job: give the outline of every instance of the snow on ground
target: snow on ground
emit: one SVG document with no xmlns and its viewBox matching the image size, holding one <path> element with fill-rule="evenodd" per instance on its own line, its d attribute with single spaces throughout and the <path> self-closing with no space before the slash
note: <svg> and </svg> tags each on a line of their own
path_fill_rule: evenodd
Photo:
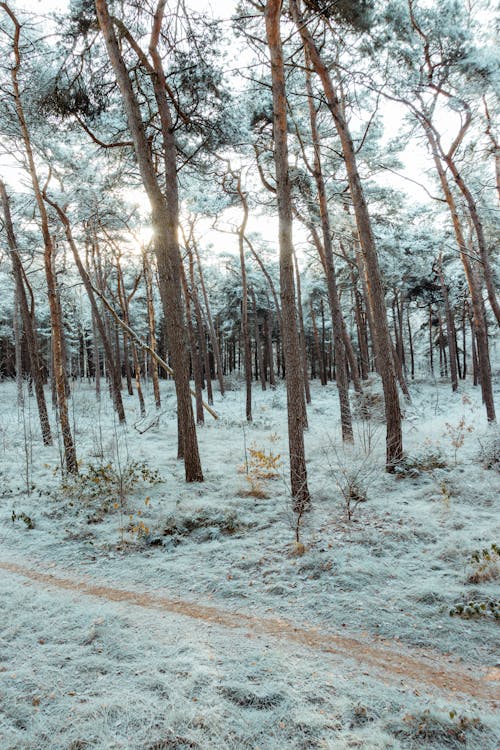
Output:
<svg viewBox="0 0 500 750">
<path fill-rule="evenodd" d="M 336 385 L 314 386 L 306 444 L 313 508 L 304 518 L 301 534 L 306 553 L 294 556 L 294 518 L 290 511 L 285 464 L 276 479 L 256 481 L 267 497 L 251 497 L 243 465 L 251 447 L 286 455 L 286 394 L 283 386 L 264 392 L 255 384 L 253 425 L 244 423 L 244 393 L 238 386 L 214 403 L 221 419 L 210 418 L 198 432 L 206 482 L 195 486 L 183 483 L 183 465 L 176 460 L 176 424 L 172 383 L 163 383 L 163 406 L 159 424 L 141 434 L 135 429 L 136 399 L 127 399 L 128 426 L 118 427 L 108 400 L 96 403 L 91 384 L 73 383 L 72 415 L 82 472 L 96 479 L 61 486 L 59 447 L 43 448 L 39 440 L 34 401 L 27 398 L 24 410 L 16 408 L 14 383 L 0 383 L 0 563 L 13 562 L 62 577 L 170 597 L 264 618 L 277 618 L 326 633 L 388 639 L 433 659 L 460 658 L 473 675 L 495 667 L 497 623 L 492 614 L 470 619 L 448 616 L 456 602 L 498 600 L 493 561 L 488 563 L 491 576 L 478 573 L 470 556 L 498 541 L 499 470 L 484 468 L 483 455 L 490 453 L 495 430 L 486 426 L 479 391 L 465 384 L 453 395 L 448 383 L 413 383 L 411 404 L 406 407 L 405 448 L 409 457 L 405 476 L 386 475 L 384 465 L 384 428 L 376 418 L 356 422 L 356 447 L 341 447 Z M 486 702 L 457 693 L 456 698 L 404 679 L 385 682 L 362 663 L 292 642 L 179 615 L 57 589 L 3 570 L 0 575 L 0 744 L 1 750 L 111 748 L 146 750 L 204 748 L 288 748 L 496 748 L 494 719 Z M 162 475 L 159 483 L 139 482 L 120 499 L 113 482 L 97 472 L 110 461 L 124 480 L 131 462 Z M 341 490 L 348 479 L 365 497 L 349 522 Z"/>
</svg>

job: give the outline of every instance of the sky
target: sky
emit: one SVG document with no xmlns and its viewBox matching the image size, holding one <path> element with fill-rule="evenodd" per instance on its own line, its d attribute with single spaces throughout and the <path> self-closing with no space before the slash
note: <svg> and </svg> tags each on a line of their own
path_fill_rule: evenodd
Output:
<svg viewBox="0 0 500 750">
<path fill-rule="evenodd" d="M 412 142 L 402 155 L 404 165 L 399 176 L 392 172 L 384 172 L 374 177 L 377 183 L 411 195 L 418 202 L 424 202 L 428 199 L 423 188 L 414 183 L 422 183 L 429 191 L 433 191 L 432 182 L 425 172 L 430 165 L 426 151 L 421 145 Z M 249 218 L 248 231 L 260 234 L 265 242 L 272 245 L 277 243 L 277 218 L 259 214 L 253 211 Z M 382 106 L 385 128 L 384 142 L 398 136 L 406 109 L 396 103 L 384 102 Z M 21 10 L 43 14 L 53 11 L 66 12 L 70 5 L 69 0 L 17 0 L 13 5 Z M 210 222 L 206 222 L 205 241 L 223 252 L 236 248 L 236 238 L 228 234 L 218 233 L 211 229 Z M 229 17 L 235 8 L 235 0 L 220 0 L 215 4 L 209 0 L 189 0 L 189 6 L 198 9 L 210 7 L 216 9 L 217 15 L 225 14 Z M 16 165 L 10 165 L 2 158 L 1 167 L 6 182 L 19 181 Z M 147 215 L 148 203 L 146 197 L 141 191 L 131 191 L 130 198 L 140 204 L 143 211 Z M 298 246 L 305 242 L 304 230 L 295 222 L 295 235 Z M 238 212 L 234 212 L 226 218 L 232 224 L 238 221 Z"/>
</svg>

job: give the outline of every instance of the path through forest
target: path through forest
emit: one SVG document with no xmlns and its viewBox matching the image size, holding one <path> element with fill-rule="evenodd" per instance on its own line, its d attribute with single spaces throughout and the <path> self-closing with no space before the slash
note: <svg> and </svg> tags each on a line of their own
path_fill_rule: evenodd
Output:
<svg viewBox="0 0 500 750">
<path fill-rule="evenodd" d="M 24 565 L 0 560 L 0 569 L 43 585 L 49 589 L 61 589 L 112 602 L 119 602 L 153 610 L 164 611 L 236 631 L 241 630 L 243 637 L 253 637 L 277 639 L 282 646 L 288 641 L 313 650 L 358 662 L 364 673 L 389 684 L 404 681 L 411 684 L 416 696 L 421 691 L 431 691 L 436 689 L 444 694 L 465 695 L 494 706 L 500 701 L 498 682 L 500 678 L 500 669 L 496 666 L 481 670 L 475 666 L 460 662 L 454 657 L 430 650 L 404 647 L 401 643 L 378 638 L 368 633 L 353 635 L 337 635 L 315 627 L 305 627 L 284 619 L 260 617 L 161 595 L 112 587 L 90 580 L 79 580 L 66 576 L 66 571 L 59 569 L 59 575 L 50 574 Z"/>
</svg>

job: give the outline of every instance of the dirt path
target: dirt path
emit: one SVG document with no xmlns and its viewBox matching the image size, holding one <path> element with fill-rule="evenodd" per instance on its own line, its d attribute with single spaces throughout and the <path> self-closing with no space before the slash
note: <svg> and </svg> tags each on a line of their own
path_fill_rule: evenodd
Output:
<svg viewBox="0 0 500 750">
<path fill-rule="evenodd" d="M 212 606 L 203 605 L 178 599 L 105 586 L 74 579 L 59 577 L 17 564 L 0 561 L 0 569 L 19 575 L 52 588 L 62 589 L 115 602 L 122 602 L 149 609 L 169 612 L 235 630 L 245 630 L 247 636 L 269 636 L 274 639 L 295 642 L 304 647 L 357 661 L 366 674 L 389 683 L 399 682 L 412 683 L 415 690 L 437 689 L 445 693 L 462 694 L 497 705 L 500 699 L 498 684 L 500 677 L 500 669 L 493 667 L 480 673 L 476 667 L 466 665 L 443 655 L 429 650 L 405 648 L 393 641 L 377 639 L 367 635 L 364 639 L 322 632 L 317 628 L 296 627 L 291 621 L 274 618 L 261 618 L 242 613 L 235 613 Z"/>
</svg>

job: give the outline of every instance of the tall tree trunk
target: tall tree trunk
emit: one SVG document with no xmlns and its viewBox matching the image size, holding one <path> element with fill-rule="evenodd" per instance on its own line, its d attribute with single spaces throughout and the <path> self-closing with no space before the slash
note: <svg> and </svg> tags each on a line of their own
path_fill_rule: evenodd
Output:
<svg viewBox="0 0 500 750">
<path fill-rule="evenodd" d="M 445 171 L 439 155 L 438 148 L 434 134 L 430 127 L 423 123 L 424 128 L 431 150 L 443 192 L 451 215 L 454 231 L 470 293 L 474 317 L 474 326 L 477 344 L 477 355 L 483 402 L 485 406 L 488 422 L 495 422 L 495 413 L 488 345 L 487 325 L 480 285 L 475 270 L 470 261 L 466 243 L 455 200 Z"/>
<path fill-rule="evenodd" d="M 44 265 L 46 278 L 51 324 L 54 374 L 54 380 L 57 393 L 58 411 L 64 450 L 64 461 L 66 470 L 70 473 L 78 473 L 78 467 L 75 447 L 70 426 L 66 390 L 66 378 L 63 345 L 62 324 L 57 295 L 57 283 L 54 271 L 54 260 L 55 250 L 53 240 L 50 233 L 48 217 L 43 198 L 35 163 L 29 130 L 25 118 L 20 92 L 18 77 L 21 61 L 19 42 L 20 42 L 21 25 L 8 6 L 3 5 L 14 25 L 13 47 L 15 62 L 11 70 L 12 90 L 16 112 L 20 127 L 32 185 L 40 217 L 42 234 L 44 246 Z"/>
<path fill-rule="evenodd" d="M 196 407 L 196 420 L 198 425 L 204 424 L 204 418 L 202 392 L 201 358 L 197 345 L 196 337 L 192 321 L 191 298 L 183 265 L 181 265 L 181 277 L 186 307 L 186 320 L 188 332 L 191 357 L 191 365 L 194 378 L 196 398 L 195 397 Z"/>
<path fill-rule="evenodd" d="M 343 111 L 343 107 L 335 90 L 329 71 L 322 60 L 313 38 L 302 16 L 297 0 L 290 0 L 290 8 L 313 68 L 321 80 L 327 101 L 341 144 L 356 221 L 359 240 L 362 250 L 366 267 L 366 279 L 373 322 L 374 343 L 377 362 L 383 385 L 387 429 L 386 444 L 386 470 L 392 473 L 403 456 L 400 404 L 391 348 L 392 348 L 387 318 L 382 280 L 371 222 L 359 174 L 354 146 Z"/>
<path fill-rule="evenodd" d="M 312 298 L 310 298 L 309 303 L 313 333 L 314 346 L 320 377 L 321 386 L 326 386 L 327 382 L 326 372 L 324 366 L 324 361 L 322 356 L 319 335 L 313 305 Z"/>
<path fill-rule="evenodd" d="M 52 436 L 43 386 L 44 382 L 37 335 L 32 316 L 29 308 L 24 281 L 24 274 L 19 254 L 11 216 L 9 200 L 4 183 L 0 179 L 0 195 L 2 203 L 5 226 L 16 289 L 16 294 L 20 310 L 29 359 L 30 373 L 34 385 L 42 437 L 44 445 L 52 445 Z"/>
<path fill-rule="evenodd" d="M 163 195 L 153 163 L 150 144 L 147 138 L 138 101 L 134 92 L 129 74 L 122 57 L 112 21 L 109 14 L 106 0 L 96 0 L 97 17 L 104 37 L 107 51 L 119 85 L 141 177 L 151 205 L 154 240 L 160 280 L 160 289 L 173 365 L 179 419 L 178 454 L 184 458 L 186 482 L 203 481 L 189 382 L 189 367 L 180 273 L 181 260 L 178 241 L 178 212 L 177 153 L 173 125 L 166 93 L 166 82 L 161 58 L 157 48 L 166 0 L 160 0 L 155 13 L 149 49 L 153 62 L 146 70 L 150 76 L 160 119 L 163 147 L 166 193 Z"/>
<path fill-rule="evenodd" d="M 257 306 L 255 293 L 253 287 L 249 287 L 249 291 L 252 302 L 252 307 L 254 319 L 254 333 L 256 345 L 256 351 L 259 368 L 261 387 L 264 392 L 266 389 L 266 373 L 264 361 L 264 354 L 259 327 Z"/>
<path fill-rule="evenodd" d="M 149 343 L 152 350 L 156 353 L 157 347 L 155 324 L 155 314 L 153 300 L 153 291 L 151 267 L 147 255 L 146 250 L 143 250 L 143 272 L 146 294 L 146 299 L 148 315 Z M 161 408 L 161 401 L 159 381 L 158 366 L 153 356 L 150 355 L 150 362 L 151 374 L 155 404 L 157 410 Z"/>
<path fill-rule="evenodd" d="M 55 209 L 63 226 L 68 244 L 72 252 L 73 257 L 87 294 L 92 311 L 93 319 L 97 327 L 104 351 L 104 355 L 107 361 L 110 375 L 110 389 L 113 402 L 120 423 L 124 423 L 126 419 L 121 393 L 121 378 L 117 362 L 119 358 L 115 360 L 109 334 L 97 303 L 89 274 L 83 263 L 73 235 L 69 219 L 65 211 L 45 194 L 44 200 Z M 97 359 L 96 367 L 99 368 L 99 360 Z"/>
<path fill-rule="evenodd" d="M 207 399 L 209 404 L 213 404 L 212 378 L 211 377 L 210 364 L 202 312 L 196 284 L 194 269 L 194 257 L 192 249 L 188 244 L 187 248 L 189 263 L 189 267 L 191 290 L 191 295 L 194 307 L 198 339 L 198 343 L 205 372 L 205 376 L 207 391 Z"/>
<path fill-rule="evenodd" d="M 197 245 L 194 242 L 193 249 L 196 257 L 201 289 L 205 306 L 205 311 L 209 334 L 210 341 L 215 361 L 216 373 L 219 384 L 219 390 L 222 396 L 225 392 L 224 377 L 224 369 L 221 356 L 218 338 L 213 321 L 210 304 L 205 284 L 204 277 Z"/>
<path fill-rule="evenodd" d="M 445 282 L 442 267 L 442 258 L 440 254 L 438 265 L 438 274 L 445 311 L 450 367 L 452 391 L 454 392 L 458 390 L 457 354 L 456 347 L 456 343 L 455 328 L 449 300 L 448 288 Z"/>
<path fill-rule="evenodd" d="M 272 91 L 273 97 L 274 151 L 276 175 L 279 227 L 281 304 L 282 312 L 282 321 L 286 374 L 291 489 L 295 511 L 301 514 L 310 502 L 305 457 L 303 428 L 305 407 L 300 355 L 300 346 L 297 326 L 293 264 L 293 252 L 291 194 L 288 167 L 287 118 L 285 80 L 280 28 L 281 0 L 267 0 L 265 9 L 266 36 L 271 59 Z"/>
<path fill-rule="evenodd" d="M 300 273 L 295 252 L 293 257 L 294 261 L 297 295 L 300 350 L 304 383 L 304 391 L 305 399 L 307 404 L 311 404 L 311 396 L 308 376 L 306 344 L 304 322 L 302 303 Z M 307 429 L 307 413 L 305 412 L 304 428 Z"/>
</svg>

